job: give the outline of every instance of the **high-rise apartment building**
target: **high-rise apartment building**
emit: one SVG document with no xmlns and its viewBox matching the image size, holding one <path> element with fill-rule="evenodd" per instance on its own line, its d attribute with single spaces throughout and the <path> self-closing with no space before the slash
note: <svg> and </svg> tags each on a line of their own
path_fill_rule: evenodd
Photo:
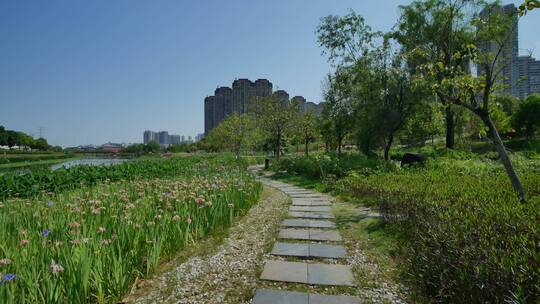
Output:
<svg viewBox="0 0 540 304">
<path fill-rule="evenodd" d="M 222 121 L 228 116 L 233 113 L 242 114 L 246 113 L 250 110 L 250 106 L 258 98 L 263 98 L 272 96 L 278 100 L 283 106 L 288 106 L 294 101 L 298 103 L 301 112 L 306 112 L 306 99 L 298 95 L 289 101 L 289 95 L 285 90 L 280 90 L 273 92 L 273 86 L 271 82 L 266 79 L 259 79 L 253 82 L 248 79 L 237 79 L 232 84 L 232 88 L 226 87 L 220 87 L 216 89 L 213 96 L 209 96 L 204 99 L 205 136 Z M 318 114 L 322 112 L 322 104 L 309 103 L 308 107 L 311 112 Z"/>
<path fill-rule="evenodd" d="M 519 98 L 523 99 L 527 98 L 530 94 L 540 94 L 540 61 L 535 59 L 530 56 L 519 56 L 518 61 L 519 72 L 520 78 L 518 84 L 518 88 Z"/>
<path fill-rule="evenodd" d="M 504 85 L 504 89 L 497 92 L 523 99 L 534 93 L 540 93 L 540 62 L 529 56 L 519 56 L 519 40 L 518 17 L 516 7 L 512 4 L 501 6 L 496 5 L 492 6 L 488 11 L 484 10 L 481 14 L 496 13 L 504 13 L 512 16 L 513 30 L 505 42 L 500 55 L 499 66 L 495 68 L 502 70 L 502 77 L 499 83 Z M 489 52 L 496 53 L 500 47 L 496 42 L 492 42 L 480 47 L 485 52 Z M 484 73 L 480 66 L 477 71 L 480 75 Z"/>
<path fill-rule="evenodd" d="M 291 98 L 291 104 L 297 106 L 299 111 L 301 112 L 305 112 L 306 110 L 306 99 L 302 96 L 293 96 L 295 97 Z"/>
<path fill-rule="evenodd" d="M 496 14 L 502 14 L 511 15 L 512 17 L 513 28 L 506 41 L 503 42 L 502 45 L 494 41 L 480 45 L 480 50 L 485 53 L 497 54 L 501 48 L 501 51 L 496 68 L 495 69 L 502 72 L 498 83 L 503 85 L 503 89 L 501 89 L 496 93 L 518 96 L 518 81 L 519 77 L 518 58 L 519 53 L 518 36 L 518 17 L 516 7 L 512 4 L 502 6 L 495 4 L 485 9 L 481 12 L 481 16 Z M 481 65 L 479 66 L 477 71 L 480 76 L 486 74 Z"/>
<path fill-rule="evenodd" d="M 285 106 L 289 106 L 289 94 L 284 90 L 278 90 L 274 92 L 273 95 L 281 104 Z"/>
<path fill-rule="evenodd" d="M 233 113 L 242 114 L 248 112 L 250 103 L 256 98 L 267 97 L 272 95 L 272 83 L 265 79 L 259 79 L 253 82 L 248 79 L 238 79 L 233 82 L 232 87 L 220 87 L 216 89 L 213 96 L 209 96 L 205 98 L 205 134 L 215 127 L 224 119 Z"/>
<path fill-rule="evenodd" d="M 175 145 L 187 142 L 185 136 L 177 135 L 169 135 L 167 131 L 153 132 L 155 131 L 146 130 L 148 131 L 144 131 L 143 136 L 143 140 L 144 144 L 148 144 L 149 142 L 154 141 L 163 146 Z"/>
<path fill-rule="evenodd" d="M 158 140 L 157 133 L 149 130 L 145 130 L 143 134 L 143 140 L 144 144 L 148 144 L 149 142 L 154 141 L 158 142 Z"/>
<path fill-rule="evenodd" d="M 168 145 L 169 143 L 169 135 L 167 131 L 162 131 L 158 132 L 158 140 L 160 145 Z"/>
</svg>

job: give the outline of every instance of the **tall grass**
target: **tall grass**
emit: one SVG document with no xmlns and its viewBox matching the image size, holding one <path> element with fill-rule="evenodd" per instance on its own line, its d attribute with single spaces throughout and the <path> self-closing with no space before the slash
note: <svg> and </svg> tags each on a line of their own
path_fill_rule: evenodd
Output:
<svg viewBox="0 0 540 304">
<path fill-rule="evenodd" d="M 230 225 L 235 216 L 245 213 L 257 200 L 261 187 L 246 170 L 229 159 L 178 158 L 170 160 L 138 163 L 133 176 L 119 182 L 102 181 L 96 186 L 84 186 L 74 190 L 56 192 L 31 198 L 16 198 L 0 203 L 0 288 L 0 303 L 106 303 L 113 302 L 121 297 L 137 277 L 145 276 L 152 272 L 162 257 L 170 255 L 214 230 Z M 153 176 L 164 170 L 163 164 L 171 168 L 167 178 L 151 179 L 138 179 L 134 178 Z M 124 171 L 112 170 L 124 178 Z"/>
</svg>

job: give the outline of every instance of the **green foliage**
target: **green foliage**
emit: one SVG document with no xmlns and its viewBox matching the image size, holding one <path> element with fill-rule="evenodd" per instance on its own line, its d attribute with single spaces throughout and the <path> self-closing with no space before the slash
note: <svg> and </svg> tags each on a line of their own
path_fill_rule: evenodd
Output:
<svg viewBox="0 0 540 304">
<path fill-rule="evenodd" d="M 0 146 L 9 146 L 10 148 L 15 146 L 24 147 L 45 151 L 51 148 L 45 139 L 41 138 L 35 139 L 25 133 L 11 130 L 7 130 L 2 126 L 0 126 Z"/>
<path fill-rule="evenodd" d="M 26 162 L 31 162 L 49 160 L 57 160 L 74 157 L 72 154 L 42 154 L 28 153 L 26 154 L 0 154 L 0 164 L 8 164 Z"/>
<path fill-rule="evenodd" d="M 530 167 L 530 161 L 522 165 L 529 168 L 529 172 L 523 172 L 524 185 L 532 197 L 528 204 L 519 204 L 510 184 L 506 179 L 502 170 L 493 164 L 480 163 L 469 158 L 456 167 L 456 161 L 446 162 L 434 161 L 425 168 L 410 169 L 387 173 L 379 172 L 369 176 L 353 174 L 342 181 L 341 190 L 356 196 L 371 196 L 378 199 L 380 208 L 389 224 L 404 232 L 408 241 L 403 243 L 408 276 L 426 294 L 439 302 L 468 303 L 486 302 L 493 303 L 507 302 L 534 303 L 540 296 L 540 275 L 537 270 L 540 266 L 540 254 L 537 249 L 540 232 L 538 224 L 540 220 L 540 167 Z"/>
<path fill-rule="evenodd" d="M 399 259 L 404 266 L 403 273 L 422 293 L 435 301 L 457 303 L 498 303 L 502 302 L 533 303 L 540 297 L 540 275 L 537 271 L 540 266 L 540 254 L 536 248 L 540 237 L 540 167 L 538 154 L 513 154 L 513 160 L 519 170 L 530 198 L 527 204 L 520 204 L 493 151 L 480 155 L 471 152 L 443 149 L 425 148 L 421 152 L 429 158 L 426 166 L 400 169 L 385 162 L 367 159 L 358 155 L 339 156 L 332 155 L 304 158 L 287 158 L 275 165 L 275 170 L 322 180 L 327 187 L 349 197 L 368 198 L 383 214 L 388 228 L 403 232 L 404 238 Z M 525 142 L 516 142 L 507 143 L 513 147 Z M 330 185 L 325 174 L 334 180 Z"/>
<path fill-rule="evenodd" d="M 519 4 L 518 11 L 519 15 L 522 16 L 526 15 L 527 11 L 532 11 L 532 10 L 540 8 L 540 1 L 536 0 L 523 0 L 522 4 L 520 6 Z"/>
<path fill-rule="evenodd" d="M 288 134 L 292 133 L 295 121 L 294 118 L 299 109 L 294 105 L 288 107 L 283 105 L 275 97 L 269 97 L 267 98 L 258 98 L 254 100 L 251 108 L 250 113 L 255 119 L 257 127 L 261 131 L 261 135 L 267 139 L 271 146 L 277 159 L 279 159 L 283 151 L 283 142 Z"/>
<path fill-rule="evenodd" d="M 0 199 L 4 199 L 12 197 L 30 197 L 54 193 L 77 188 L 83 186 L 91 186 L 106 181 L 110 181 L 133 180 L 143 178 L 153 178 L 170 176 L 174 176 L 181 173 L 185 168 L 185 164 L 176 158 L 173 158 L 165 160 L 155 159 L 135 160 L 112 166 L 78 166 L 67 169 L 59 169 L 55 171 L 45 170 L 37 170 L 26 174 L 8 173 L 0 176 Z"/>
<path fill-rule="evenodd" d="M 381 170 L 385 171 L 394 169 L 393 164 L 377 159 L 369 159 L 362 155 L 354 154 L 343 154 L 329 153 L 306 157 L 290 157 L 284 158 L 278 162 L 271 164 L 274 171 L 284 171 L 290 174 L 302 175 L 310 178 L 314 178 L 328 181 L 345 177 L 349 172 L 356 171 L 360 171 L 364 174 L 369 174 L 372 172 Z"/>
<path fill-rule="evenodd" d="M 530 95 L 526 100 L 519 104 L 518 109 L 512 118 L 512 124 L 514 128 L 523 134 L 529 139 L 540 129 L 540 95 Z"/>
<path fill-rule="evenodd" d="M 0 281 L 0 303 L 106 303 L 117 302 L 127 291 L 136 278 L 145 277 L 152 273 L 163 257 L 170 256 L 182 248 L 191 244 L 213 231 L 224 229 L 231 224 L 235 216 L 242 215 L 257 201 L 261 188 L 243 166 L 228 158 L 176 158 L 167 160 L 132 164 L 129 181 L 114 183 L 106 182 L 96 187 L 76 186 L 74 191 L 60 192 L 35 199 L 10 199 L 0 204 L 0 271 L 3 275 Z M 137 178 L 157 175 L 170 177 L 150 180 Z M 5 274 L 17 275 L 13 280 L 7 280 Z M 110 167 L 113 176 L 121 172 Z"/>
<path fill-rule="evenodd" d="M 235 113 L 223 120 L 216 128 L 215 127 L 204 140 L 206 145 L 207 145 L 216 151 L 231 151 L 236 154 L 237 158 L 240 156 L 240 152 L 247 147 L 254 146 L 258 139 L 257 134 L 256 125 L 254 119 L 251 115 L 239 115 Z"/>
<path fill-rule="evenodd" d="M 319 133 L 317 127 L 317 119 L 313 113 L 302 113 L 298 112 L 295 116 L 295 124 L 293 128 L 293 139 L 295 139 L 303 144 L 304 144 L 304 152 L 307 157 L 309 150 L 309 144 L 314 141 L 317 137 Z"/>
</svg>

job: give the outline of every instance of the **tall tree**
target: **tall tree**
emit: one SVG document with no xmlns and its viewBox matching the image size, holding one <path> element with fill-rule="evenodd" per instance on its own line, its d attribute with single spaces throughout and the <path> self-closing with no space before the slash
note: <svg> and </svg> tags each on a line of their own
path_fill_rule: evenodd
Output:
<svg viewBox="0 0 540 304">
<path fill-rule="evenodd" d="M 298 139 L 300 139 L 304 145 L 304 153 L 307 157 L 309 153 L 309 144 L 315 140 L 317 136 L 317 123 L 315 115 L 312 113 L 302 113 L 298 112 L 296 119 L 296 124 L 294 128 Z"/>
<path fill-rule="evenodd" d="M 517 26 L 514 14 L 505 14 L 497 4 L 483 4 L 475 7 L 477 12 L 468 22 L 475 27 L 471 34 L 472 38 L 470 43 L 464 45 L 450 56 L 464 62 L 472 61 L 481 73 L 476 77 L 472 75 L 467 67 L 460 65 L 447 65 L 443 58 L 432 63 L 428 62 L 419 67 L 428 75 L 445 75 L 445 78 L 433 84 L 433 90 L 439 95 L 452 104 L 469 110 L 482 120 L 489 131 L 490 137 L 499 155 L 501 161 L 513 186 L 518 194 L 521 201 L 525 201 L 526 195 L 521 183 L 509 157 L 492 116 L 492 111 L 495 92 L 500 90 L 503 76 L 502 72 L 505 66 L 509 64 L 502 56 L 502 52 L 507 46 L 510 36 Z M 429 53 L 424 50 L 416 54 L 430 59 Z M 495 46 L 490 50 L 478 47 L 488 45 Z"/>
<path fill-rule="evenodd" d="M 288 107 L 283 105 L 275 97 L 266 97 L 264 98 L 258 98 L 253 101 L 253 106 L 250 110 L 255 117 L 257 126 L 258 126 L 266 137 L 270 139 L 277 160 L 279 160 L 282 152 L 282 144 L 287 133 L 291 131 L 291 129 L 294 125 L 294 120 L 293 118 L 298 109 L 293 106 Z"/>
<path fill-rule="evenodd" d="M 465 19 L 467 9 L 479 1 L 475 0 L 428 0 L 426 1 L 415 1 L 409 5 L 401 7 L 401 15 L 397 25 L 395 36 L 406 52 L 413 53 L 417 51 L 422 52 L 425 56 L 415 56 L 409 59 L 409 66 L 413 68 L 419 64 L 430 62 L 439 62 L 455 71 L 459 71 L 463 74 L 469 74 L 468 70 L 462 68 L 469 63 L 462 57 L 453 55 L 463 52 L 471 41 L 471 26 Z M 437 93 L 440 101 L 445 107 L 446 147 L 453 150 L 455 144 L 455 113 L 451 99 L 455 96 L 455 92 L 451 87 L 441 94 Z M 433 70 L 435 74 L 429 75 L 431 80 L 439 84 L 450 76 L 447 69 Z"/>
<path fill-rule="evenodd" d="M 207 140 L 212 142 L 223 150 L 229 150 L 235 153 L 236 158 L 239 159 L 241 151 L 252 143 L 255 127 L 255 125 L 252 117 L 246 114 L 240 115 L 233 113 L 219 124 L 216 128 L 211 131 Z"/>
</svg>

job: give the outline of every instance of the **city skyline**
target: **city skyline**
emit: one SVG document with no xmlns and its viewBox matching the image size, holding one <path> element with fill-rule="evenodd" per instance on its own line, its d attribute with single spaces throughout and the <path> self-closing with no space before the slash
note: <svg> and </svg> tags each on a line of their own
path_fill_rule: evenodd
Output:
<svg viewBox="0 0 540 304">
<path fill-rule="evenodd" d="M 369 14 L 380 9 L 380 2 L 347 0 L 332 2 L 321 0 L 310 1 L 309 6 L 300 0 L 263 2 L 233 1 L 209 1 L 202 3 L 182 3 L 175 1 L 164 1 L 159 4 L 121 0 L 112 2 L 100 0 L 89 2 L 60 0 L 55 2 L 5 0 L 0 3 L 0 85 L 0 124 L 9 128 L 37 135 L 41 132 L 52 145 L 71 146 L 112 142 L 140 142 L 140 133 L 146 128 L 195 135 L 204 131 L 202 100 L 216 84 L 223 84 L 240 77 L 272 79 L 276 91 L 285 88 L 291 96 L 300 95 L 311 101 L 322 102 L 321 81 L 332 68 L 317 45 L 315 31 L 321 17 L 331 14 L 343 15 L 351 8 L 365 17 L 375 30 L 389 31 L 397 19 L 399 6 L 412 1 L 396 0 L 385 2 L 387 9 L 384 14 Z M 537 14 L 531 14 L 520 20 L 520 54 L 526 49 L 533 50 L 533 57 L 540 58 L 540 40 L 534 30 L 540 26 Z M 243 37 L 242 43 L 235 43 L 235 37 Z M 504 4 L 517 2 L 503 0 Z"/>
</svg>

